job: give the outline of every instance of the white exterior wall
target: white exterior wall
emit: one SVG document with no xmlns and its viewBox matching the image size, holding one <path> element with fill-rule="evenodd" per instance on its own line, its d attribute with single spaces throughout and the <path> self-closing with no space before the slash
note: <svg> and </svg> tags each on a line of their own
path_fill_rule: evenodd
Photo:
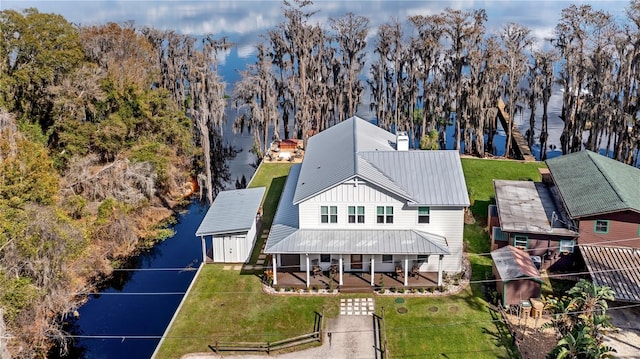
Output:
<svg viewBox="0 0 640 359">
<path fill-rule="evenodd" d="M 237 233 L 218 235 L 212 237 L 213 245 L 213 262 L 232 263 L 246 263 L 250 258 L 252 249 L 255 242 L 256 234 L 256 221 L 254 220 L 249 231 L 244 233 Z"/>
<path fill-rule="evenodd" d="M 430 207 L 430 224 L 418 224 L 418 207 L 407 207 L 404 199 L 362 181 L 358 181 L 357 186 L 354 182 L 341 184 L 299 204 L 299 218 L 300 228 L 313 229 L 414 229 L 446 237 L 451 254 L 443 256 L 442 271 L 453 272 L 461 271 L 464 215 L 464 207 Z M 338 223 L 321 223 L 321 206 L 338 206 Z M 348 206 L 365 206 L 365 223 L 348 223 Z M 394 206 L 394 223 L 377 223 L 377 206 Z M 376 272 L 388 272 L 394 270 L 394 261 L 404 261 L 405 255 L 394 255 L 392 263 L 382 263 L 381 255 L 374 256 Z M 438 255 L 431 255 L 426 263 L 421 266 L 421 271 L 438 271 Z M 363 271 L 370 271 L 370 256 L 363 255 Z M 345 271 L 350 271 L 350 255 L 343 255 Z M 417 255 L 408 255 L 410 267 Z M 306 262 L 304 254 L 301 258 L 301 267 L 305 266 Z M 310 260 L 320 256 L 310 256 Z"/>
</svg>

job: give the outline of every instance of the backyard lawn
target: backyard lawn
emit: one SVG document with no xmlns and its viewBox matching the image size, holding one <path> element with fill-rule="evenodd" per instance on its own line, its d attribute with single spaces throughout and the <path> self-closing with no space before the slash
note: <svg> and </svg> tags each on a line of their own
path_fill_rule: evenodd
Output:
<svg viewBox="0 0 640 359">
<path fill-rule="evenodd" d="M 207 346 L 219 341 L 272 341 L 303 334 L 313 330 L 314 313 L 324 306 L 327 317 L 335 317 L 338 313 L 339 299 L 346 296 L 316 296 L 268 295 L 263 293 L 258 275 L 223 269 L 223 265 L 209 264 L 203 268 L 159 352 L 158 358 L 179 358 L 186 353 L 210 351 Z M 457 295 L 446 297 L 404 297 L 404 303 L 397 303 L 394 296 L 375 296 L 377 312 L 384 306 L 390 357 L 455 358 L 512 358 L 508 343 L 510 339 L 493 319 L 485 304 L 482 285 L 476 284 Z M 483 279 L 492 272 L 490 256 L 478 255 L 489 252 L 489 238 L 485 230 L 487 208 L 493 196 L 493 179 L 539 180 L 538 167 L 544 167 L 543 163 L 525 163 L 497 160 L 463 159 L 462 164 L 472 203 L 471 210 L 476 220 L 475 224 L 465 225 L 465 239 L 475 281 Z M 267 190 L 263 205 L 263 224 L 260 233 L 270 227 L 290 164 L 261 164 L 249 187 L 267 186 Z M 407 308 L 407 313 L 399 314 L 396 309 L 401 306 Z M 258 253 L 254 253 L 251 262 L 255 263 Z"/>
</svg>

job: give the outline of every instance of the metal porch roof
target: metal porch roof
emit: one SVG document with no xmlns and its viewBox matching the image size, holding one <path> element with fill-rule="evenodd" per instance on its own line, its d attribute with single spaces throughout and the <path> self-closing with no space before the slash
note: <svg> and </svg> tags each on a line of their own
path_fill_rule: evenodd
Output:
<svg viewBox="0 0 640 359">
<path fill-rule="evenodd" d="M 609 286 L 615 293 L 615 299 L 619 301 L 632 302 L 640 302 L 640 249 L 627 247 L 614 247 L 583 245 L 579 245 L 580 251 L 594 283 L 599 286 Z"/>
</svg>

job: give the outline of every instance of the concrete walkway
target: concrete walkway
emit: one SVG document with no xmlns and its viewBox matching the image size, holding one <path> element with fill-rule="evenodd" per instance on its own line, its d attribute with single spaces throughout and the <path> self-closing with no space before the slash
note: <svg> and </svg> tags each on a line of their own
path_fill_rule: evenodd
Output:
<svg viewBox="0 0 640 359">
<path fill-rule="evenodd" d="M 277 355 L 264 355 L 260 354 L 240 355 L 226 355 L 210 353 L 198 353 L 188 354 L 182 357 L 184 359 L 215 359 L 219 358 L 240 359 L 262 359 L 267 358 L 290 359 L 316 358 L 345 359 L 365 359 L 375 358 L 374 346 L 373 323 L 373 318 L 369 315 L 341 315 L 336 318 L 328 319 L 324 342 L 322 346 L 296 352 Z"/>
</svg>

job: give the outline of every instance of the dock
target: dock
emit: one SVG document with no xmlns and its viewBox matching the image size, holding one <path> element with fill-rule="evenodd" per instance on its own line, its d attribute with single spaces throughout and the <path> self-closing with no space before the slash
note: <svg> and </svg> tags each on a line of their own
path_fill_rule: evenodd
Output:
<svg viewBox="0 0 640 359">
<path fill-rule="evenodd" d="M 528 162 L 536 161 L 535 157 L 532 153 L 529 145 L 517 126 L 514 126 L 512 130 L 512 137 L 511 150 L 515 158 L 521 160 Z M 505 110 L 505 104 L 501 98 L 498 99 L 498 117 L 508 137 L 508 130 L 511 123 L 511 120 Z"/>
</svg>

